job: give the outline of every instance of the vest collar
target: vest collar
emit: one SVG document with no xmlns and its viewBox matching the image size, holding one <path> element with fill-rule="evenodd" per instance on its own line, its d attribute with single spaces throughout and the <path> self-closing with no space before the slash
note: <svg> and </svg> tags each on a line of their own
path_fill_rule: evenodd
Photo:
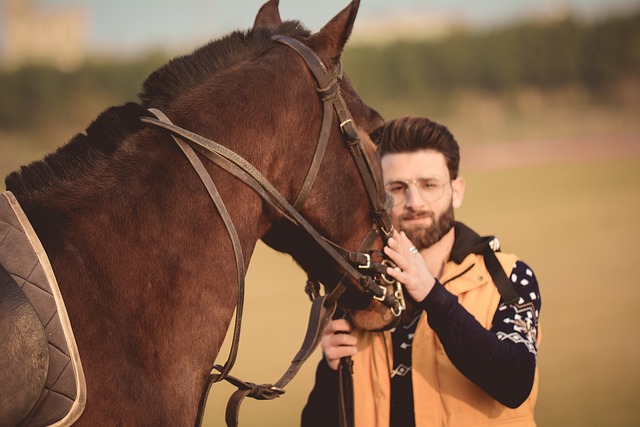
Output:
<svg viewBox="0 0 640 427">
<path fill-rule="evenodd" d="M 455 237 L 453 247 L 450 256 L 450 260 L 460 265 L 469 254 L 482 254 L 487 245 L 496 238 L 493 236 L 482 237 L 466 225 L 460 222 L 455 222 L 454 229 Z"/>
</svg>

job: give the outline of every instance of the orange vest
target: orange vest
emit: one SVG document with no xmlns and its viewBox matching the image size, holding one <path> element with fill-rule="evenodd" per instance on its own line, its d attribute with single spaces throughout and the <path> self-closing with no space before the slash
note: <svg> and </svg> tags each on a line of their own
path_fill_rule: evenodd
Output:
<svg viewBox="0 0 640 427">
<path fill-rule="evenodd" d="M 449 427 L 498 425 L 503 426 L 535 426 L 534 411 L 538 388 L 538 375 L 537 368 L 533 387 L 530 396 L 519 408 L 511 409 L 496 401 L 460 373 L 451 362 L 435 332 L 429 326 L 424 311 L 417 326 L 412 346 L 412 373 L 416 427 L 435 426 Z M 392 368 L 392 342 L 390 332 L 373 332 L 356 331 L 358 352 L 353 358 L 354 409 L 356 427 L 389 427 L 390 405 L 390 375 Z M 457 296 L 460 304 L 486 328 L 490 328 L 500 300 L 500 295 L 485 266 L 481 255 L 469 254 L 460 265 L 453 262 L 446 263 L 440 282 L 444 283 L 447 290 Z M 517 257 L 509 254 L 495 253 L 503 267 L 509 276 Z M 469 267 L 469 271 L 447 283 L 448 280 L 464 272 Z M 541 336 L 538 329 L 538 345 Z"/>
</svg>

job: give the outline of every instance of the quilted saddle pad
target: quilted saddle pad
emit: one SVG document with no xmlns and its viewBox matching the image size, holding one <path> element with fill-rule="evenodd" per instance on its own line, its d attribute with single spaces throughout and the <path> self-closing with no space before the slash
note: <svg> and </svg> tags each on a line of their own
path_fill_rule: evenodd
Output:
<svg viewBox="0 0 640 427">
<path fill-rule="evenodd" d="M 86 389 L 84 375 L 75 340 L 65 306 L 55 276 L 43 247 L 16 199 L 12 193 L 7 191 L 0 196 L 0 262 L 27 296 L 38 315 L 44 329 L 48 343 L 49 357 L 49 368 L 42 393 L 30 412 L 19 427 L 53 426 L 60 427 L 70 425 L 78 419 L 84 409 L 86 401 Z"/>
</svg>

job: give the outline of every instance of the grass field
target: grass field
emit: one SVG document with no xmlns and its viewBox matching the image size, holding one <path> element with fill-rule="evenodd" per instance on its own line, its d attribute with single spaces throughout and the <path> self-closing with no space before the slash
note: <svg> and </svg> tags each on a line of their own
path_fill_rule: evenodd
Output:
<svg viewBox="0 0 640 427">
<path fill-rule="evenodd" d="M 640 251 L 640 159 L 618 161 L 483 174 L 470 177 L 473 187 L 460 218 L 474 224 L 480 232 L 497 234 L 502 237 L 504 250 L 518 253 L 533 266 L 540 283 L 542 295 L 542 340 L 540 359 L 541 384 L 537 418 L 540 426 L 636 426 L 640 413 L 637 403 L 640 392 L 640 348 L 631 336 L 640 323 L 635 313 L 635 304 L 640 297 L 637 279 L 640 273 L 640 264 L 634 259 Z"/>
<path fill-rule="evenodd" d="M 496 234 L 501 240 L 505 251 L 517 253 L 532 266 L 539 279 L 542 295 L 542 344 L 539 357 L 540 383 L 537 417 L 539 426 L 623 427 L 637 425 L 640 418 L 640 347 L 633 337 L 640 322 L 634 308 L 640 297 L 640 263 L 635 258 L 640 252 L 640 156 L 627 156 L 622 158 L 551 164 L 499 170 L 461 170 L 468 183 L 464 206 L 457 213 L 458 217 L 482 234 Z M 249 269 L 246 307 L 239 357 L 232 374 L 245 380 L 260 383 L 274 383 L 283 373 L 302 342 L 310 304 L 303 290 L 305 276 L 286 255 L 276 254 L 260 244 Z M 470 123 L 461 118 L 441 119 L 460 135 L 461 143 L 483 143 L 508 141 L 514 134 L 544 140 L 545 136 L 578 138 L 593 135 L 637 133 L 638 123 L 634 118 L 637 109 L 630 109 L 619 115 L 615 114 L 602 118 L 598 113 L 553 115 L 555 122 L 540 117 L 540 122 L 553 125 L 552 130 L 529 123 L 526 127 L 501 119 L 503 112 L 486 118 L 470 114 Z M 312 384 L 315 367 L 320 354 L 316 352 L 289 386 L 285 395 L 274 401 L 244 400 L 239 421 L 244 426 L 295 426 Z M 19 165 L 40 157 L 64 140 L 61 136 L 36 142 L 26 137 L 3 135 L 0 130 L 0 176 L 4 176 Z M 213 385 L 204 421 L 206 427 L 224 425 L 224 407 L 234 388 L 225 383 Z M 223 363 L 227 355 L 223 349 L 217 362 Z M 623 117 L 625 126 L 615 124 Z"/>
</svg>

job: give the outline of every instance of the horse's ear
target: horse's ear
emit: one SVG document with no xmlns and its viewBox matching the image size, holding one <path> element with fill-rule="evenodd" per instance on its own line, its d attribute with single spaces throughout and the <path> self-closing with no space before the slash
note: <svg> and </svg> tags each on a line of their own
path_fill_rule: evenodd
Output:
<svg viewBox="0 0 640 427">
<path fill-rule="evenodd" d="M 259 11 L 255 19 L 253 28 L 263 27 L 272 28 L 279 26 L 282 22 L 279 12 L 279 0 L 270 0 L 262 6 Z"/>
<path fill-rule="evenodd" d="M 316 52 L 326 64 L 336 64 L 339 60 L 341 54 L 348 39 L 351 34 L 354 22 L 359 8 L 360 0 L 355 0 L 332 19 L 319 31 L 310 37 L 309 44 L 314 46 Z"/>
</svg>

